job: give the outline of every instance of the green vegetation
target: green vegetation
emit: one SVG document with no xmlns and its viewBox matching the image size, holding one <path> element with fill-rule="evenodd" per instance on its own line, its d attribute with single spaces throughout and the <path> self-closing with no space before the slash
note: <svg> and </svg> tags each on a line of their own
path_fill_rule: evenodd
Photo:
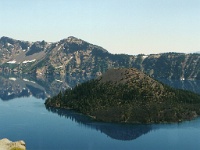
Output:
<svg viewBox="0 0 200 150">
<path fill-rule="evenodd" d="M 13 69 L 19 67 L 19 64 L 14 64 L 6 63 L 1 66 L 2 67 L 6 68 L 7 67 L 11 69 Z"/>
<path fill-rule="evenodd" d="M 176 90 L 150 78 L 150 77 L 142 73 L 135 69 L 112 69 L 105 73 L 100 79 L 92 80 L 76 86 L 75 88 L 66 90 L 63 94 L 60 92 L 57 96 L 47 99 L 45 103 L 47 107 L 54 107 L 72 109 L 92 117 L 100 121 L 113 122 L 136 123 L 150 123 L 173 122 L 177 122 L 185 120 L 189 120 L 194 118 L 200 114 L 200 95 L 195 94 L 191 92 L 182 90 Z"/>
</svg>

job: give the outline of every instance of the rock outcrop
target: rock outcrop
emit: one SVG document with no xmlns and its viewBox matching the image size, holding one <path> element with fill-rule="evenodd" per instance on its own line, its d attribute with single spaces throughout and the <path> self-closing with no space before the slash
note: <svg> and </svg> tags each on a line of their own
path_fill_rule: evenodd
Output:
<svg viewBox="0 0 200 150">
<path fill-rule="evenodd" d="M 1 139 L 0 142 L 0 150 L 26 150 L 25 142 L 21 140 L 19 141 L 13 142 L 5 138 L 3 139 Z"/>
</svg>

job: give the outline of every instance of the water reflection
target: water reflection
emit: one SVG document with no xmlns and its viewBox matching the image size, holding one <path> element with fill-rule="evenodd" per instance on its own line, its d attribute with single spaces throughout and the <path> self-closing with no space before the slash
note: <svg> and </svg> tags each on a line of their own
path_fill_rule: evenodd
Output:
<svg viewBox="0 0 200 150">
<path fill-rule="evenodd" d="M 65 79 L 58 79 L 50 77 L 42 78 L 38 78 L 28 75 L 19 76 L 13 75 L 12 76 L 1 74 L 0 77 L 0 99 L 5 100 L 9 100 L 20 97 L 26 97 L 33 96 L 37 98 L 40 98 L 45 99 L 48 97 L 53 96 L 57 94 L 61 91 L 65 90 L 66 88 L 70 88 L 70 87 L 75 85 L 71 84 L 71 86 L 69 81 L 69 84 L 68 84 Z"/>
<path fill-rule="evenodd" d="M 50 107 L 46 107 L 47 110 L 54 113 L 58 114 L 60 116 L 65 117 L 74 121 L 78 123 L 79 124 L 83 125 L 86 127 L 94 129 L 101 132 L 105 134 L 113 139 L 121 140 L 125 141 L 126 140 L 133 140 L 145 134 L 146 134 L 152 130 L 152 126 L 150 125 L 138 125 L 124 124 L 120 124 L 108 123 L 98 122 L 94 121 L 88 117 L 75 112 L 71 110 L 57 109 Z"/>
<path fill-rule="evenodd" d="M 47 99 L 45 98 L 50 97 L 51 97 L 68 88 L 71 88 L 80 83 L 88 80 L 90 79 L 83 79 L 79 77 L 65 77 L 61 78 L 60 76 L 58 77 L 50 77 L 50 76 L 41 78 L 37 78 L 33 76 L 29 75 L 18 75 L 14 74 L 12 75 L 4 74 L 0 74 L 0 99 L 5 100 L 10 100 L 19 97 L 28 97 L 32 95 L 33 96 L 37 98 Z M 183 89 L 189 90 L 200 94 L 200 80 L 196 81 L 189 81 L 171 80 L 161 79 L 160 81 L 173 87 Z"/>
<path fill-rule="evenodd" d="M 175 131 L 178 129 L 190 130 L 197 129 L 199 130 L 200 126 L 199 127 L 200 121 L 200 117 L 199 117 L 194 120 L 181 122 L 181 123 L 158 124 L 131 124 L 120 124 L 110 123 L 98 122 L 94 120 L 93 120 L 89 117 L 83 115 L 73 111 L 74 110 L 58 109 L 50 107 L 46 107 L 46 109 L 50 112 L 58 114 L 61 117 L 65 117 L 68 119 L 70 119 L 75 122 L 88 128 L 94 129 L 101 132 L 105 134 L 109 137 L 113 139 L 124 141 L 129 141 L 134 140 L 142 136 L 143 135 L 150 133 L 150 131 L 153 131 L 161 129 L 163 130 L 167 130 L 171 131 L 172 129 Z"/>
</svg>

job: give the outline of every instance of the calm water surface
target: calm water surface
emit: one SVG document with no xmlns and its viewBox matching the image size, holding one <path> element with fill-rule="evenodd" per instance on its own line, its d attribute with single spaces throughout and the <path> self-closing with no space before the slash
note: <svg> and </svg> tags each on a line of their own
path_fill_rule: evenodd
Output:
<svg viewBox="0 0 200 150">
<path fill-rule="evenodd" d="M 199 150 L 200 148 L 200 117 L 194 120 L 176 124 L 142 125 L 130 125 L 114 124 L 95 122 L 80 114 L 71 111 L 52 109 L 46 109 L 44 105 L 44 100 L 30 96 L 28 97 L 14 98 L 8 101 L 0 100 L 0 139 L 6 137 L 13 141 L 19 140 L 23 139 L 26 143 L 28 150 L 57 150 L 61 149 L 65 150 L 100 150 L 105 149 L 112 150 L 110 149 L 117 150 L 131 149 L 144 150 L 148 149 L 157 150 Z"/>
<path fill-rule="evenodd" d="M 27 98 L 17 98 L 11 101 L 1 102 L 0 107 L 1 111 L 0 118 L 1 122 L 0 127 L 0 138 L 6 137 L 14 141 L 20 139 L 24 139 L 27 145 L 27 149 L 34 150 L 39 149 L 43 150 L 48 149 L 70 149 L 85 150 L 100 149 L 98 150 L 107 149 L 146 149 L 156 149 L 160 150 L 169 149 L 200 149 L 200 119 L 195 120 L 178 124 L 150 125 L 130 125 L 110 124 L 94 122 L 87 118 L 74 112 L 57 110 L 52 110 L 56 112 L 51 112 L 44 107 L 42 99 L 37 99 L 33 97 Z"/>
</svg>

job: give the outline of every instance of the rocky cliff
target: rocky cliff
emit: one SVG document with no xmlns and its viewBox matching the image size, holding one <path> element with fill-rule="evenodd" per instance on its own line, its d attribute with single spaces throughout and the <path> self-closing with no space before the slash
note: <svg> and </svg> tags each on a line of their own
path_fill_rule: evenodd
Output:
<svg viewBox="0 0 200 150">
<path fill-rule="evenodd" d="M 196 53 L 192 54 L 176 53 L 169 53 L 157 54 L 145 55 L 141 54 L 136 56 L 134 56 L 123 54 L 111 54 L 106 50 L 101 47 L 94 45 L 82 40 L 74 37 L 69 37 L 65 39 L 61 40 L 57 42 L 51 43 L 43 41 L 32 42 L 16 40 L 6 37 L 2 37 L 0 40 L 0 71 L 7 72 L 13 72 L 17 74 L 25 73 L 29 73 L 33 74 L 37 76 L 52 75 L 67 76 L 75 77 L 81 80 L 87 80 L 100 75 L 110 68 L 114 68 L 123 67 L 127 68 L 132 67 L 136 68 L 148 74 L 152 77 L 157 78 L 173 79 L 184 80 L 189 79 L 191 80 L 200 79 L 200 54 Z"/>
</svg>

